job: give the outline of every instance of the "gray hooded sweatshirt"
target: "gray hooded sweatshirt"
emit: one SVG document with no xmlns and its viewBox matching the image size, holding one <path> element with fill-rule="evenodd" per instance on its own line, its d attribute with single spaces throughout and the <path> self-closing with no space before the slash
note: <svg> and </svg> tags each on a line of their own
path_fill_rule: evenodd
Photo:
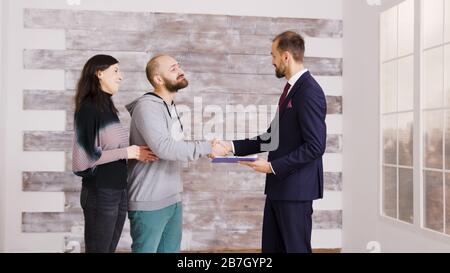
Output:
<svg viewBox="0 0 450 273">
<path fill-rule="evenodd" d="M 183 188 L 181 177 L 181 162 L 192 161 L 211 153 L 211 144 L 205 141 L 202 142 L 196 141 L 189 142 L 182 139 L 182 128 L 176 112 L 174 105 L 168 105 L 159 97 L 147 93 L 125 107 L 131 114 L 130 145 L 148 146 L 160 159 L 150 163 L 146 163 L 134 160 L 128 162 L 128 203 L 130 211 L 151 211 L 161 209 L 181 201 Z"/>
</svg>

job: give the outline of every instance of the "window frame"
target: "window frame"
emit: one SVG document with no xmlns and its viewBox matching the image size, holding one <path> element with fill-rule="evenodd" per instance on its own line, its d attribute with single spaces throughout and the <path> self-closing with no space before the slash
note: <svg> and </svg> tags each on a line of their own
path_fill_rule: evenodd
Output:
<svg viewBox="0 0 450 273">
<path fill-rule="evenodd" d="M 450 234 L 446 234 L 446 202 L 450 202 L 450 200 L 446 200 L 445 177 L 443 179 L 444 186 L 443 191 L 443 219 L 444 223 L 442 232 L 425 227 L 425 187 L 423 173 L 430 168 L 425 168 L 423 156 L 424 155 L 423 132 L 424 125 L 423 118 L 423 113 L 428 110 L 422 107 L 422 90 L 424 90 L 424 68 L 422 67 L 425 51 L 430 48 L 425 48 L 424 35 L 424 0 L 414 0 L 414 44 L 413 53 L 399 56 L 398 51 L 399 38 L 398 6 L 407 0 L 396 2 L 382 10 L 379 15 L 379 115 L 379 149 L 378 172 L 379 176 L 378 191 L 378 216 L 381 221 L 398 227 L 404 229 L 416 232 L 425 237 L 432 239 L 442 240 L 450 243 Z M 398 111 L 383 113 L 383 64 L 396 60 L 397 62 L 405 57 L 413 55 L 414 65 L 414 81 L 413 90 L 414 94 L 413 109 L 413 207 L 413 224 L 399 219 L 399 173 L 398 168 L 402 167 L 399 163 L 399 143 L 398 139 L 399 131 L 398 115 L 402 113 L 409 113 L 412 111 Z M 384 61 L 383 42 L 383 22 L 382 18 L 383 13 L 397 6 L 397 56 Z M 383 194 L 383 166 L 388 166 L 396 167 L 397 187 L 397 219 L 384 214 Z M 393 165 L 384 163 L 383 118 L 391 114 L 395 114 L 397 118 L 397 164 Z M 450 111 L 450 105 L 442 107 L 444 111 L 443 144 L 443 163 L 444 169 L 442 171 L 444 175 L 450 172 L 445 170 L 445 131 L 446 127 L 445 116 L 445 111 Z M 445 42 L 445 22 L 446 3 L 450 4 L 450 1 L 444 2 L 444 17 L 443 40 L 441 44 L 432 48 L 442 47 L 445 54 L 445 46 L 450 45 L 450 41 Z M 397 82 L 397 96 L 396 101 L 398 107 L 398 79 Z M 444 74 L 445 72 L 445 55 L 444 56 Z M 444 98 L 447 98 L 444 87 Z"/>
</svg>

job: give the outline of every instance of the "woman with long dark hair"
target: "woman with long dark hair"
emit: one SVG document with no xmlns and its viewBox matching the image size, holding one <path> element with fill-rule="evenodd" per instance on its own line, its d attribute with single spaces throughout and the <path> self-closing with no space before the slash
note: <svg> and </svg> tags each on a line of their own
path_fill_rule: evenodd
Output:
<svg viewBox="0 0 450 273">
<path fill-rule="evenodd" d="M 72 165 L 74 174 L 82 177 L 82 188 L 80 200 L 84 215 L 85 225 L 84 238 L 86 252 L 115 252 L 126 217 L 127 209 L 127 160 L 133 159 L 147 162 L 159 159 L 146 146 L 129 146 L 128 131 L 122 126 L 118 117 L 118 111 L 111 98 L 118 92 L 122 77 L 117 60 L 113 57 L 108 55 L 96 55 L 89 59 L 83 69 L 78 83 L 75 98 L 74 139 Z"/>
</svg>

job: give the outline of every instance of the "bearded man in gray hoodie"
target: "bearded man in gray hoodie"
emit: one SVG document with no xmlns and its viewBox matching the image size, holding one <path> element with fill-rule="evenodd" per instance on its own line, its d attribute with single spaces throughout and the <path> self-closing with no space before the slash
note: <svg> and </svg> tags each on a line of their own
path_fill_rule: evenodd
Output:
<svg viewBox="0 0 450 273">
<path fill-rule="evenodd" d="M 183 141 L 183 127 L 179 118 L 174 99 L 178 91 L 188 86 L 188 82 L 181 67 L 175 59 L 167 55 L 159 55 L 152 58 L 148 63 L 146 69 L 147 78 L 154 88 L 154 92 L 147 93 L 125 107 L 131 114 L 130 143 L 134 145 L 148 146 L 161 160 L 147 163 L 143 162 L 129 162 L 128 177 L 128 196 L 130 227 L 130 231 L 132 239 L 132 252 L 179 252 L 182 235 L 182 195 L 183 187 L 181 179 L 181 162 L 191 161 L 207 156 L 211 157 L 224 155 L 228 152 L 220 145 L 213 145 L 213 142 L 201 141 Z"/>
</svg>

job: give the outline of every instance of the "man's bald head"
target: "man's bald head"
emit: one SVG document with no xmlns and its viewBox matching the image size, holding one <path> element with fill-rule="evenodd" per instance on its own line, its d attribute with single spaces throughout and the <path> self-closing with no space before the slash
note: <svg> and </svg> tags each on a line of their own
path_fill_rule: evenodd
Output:
<svg viewBox="0 0 450 273">
<path fill-rule="evenodd" d="M 168 55 L 157 55 L 150 60 L 147 65 L 146 70 L 146 74 L 149 81 L 155 89 L 163 87 L 171 92 L 175 92 L 188 86 L 188 82 L 185 77 L 184 72 L 181 68 L 178 62 L 172 57 Z"/>
<path fill-rule="evenodd" d="M 154 88 L 155 86 L 156 88 L 156 84 L 154 80 L 154 76 L 159 73 L 160 62 L 159 61 L 162 57 L 166 56 L 167 58 L 167 55 L 160 54 L 162 55 L 157 55 L 152 58 L 147 64 L 146 69 L 146 74 L 147 78 Z"/>
</svg>

